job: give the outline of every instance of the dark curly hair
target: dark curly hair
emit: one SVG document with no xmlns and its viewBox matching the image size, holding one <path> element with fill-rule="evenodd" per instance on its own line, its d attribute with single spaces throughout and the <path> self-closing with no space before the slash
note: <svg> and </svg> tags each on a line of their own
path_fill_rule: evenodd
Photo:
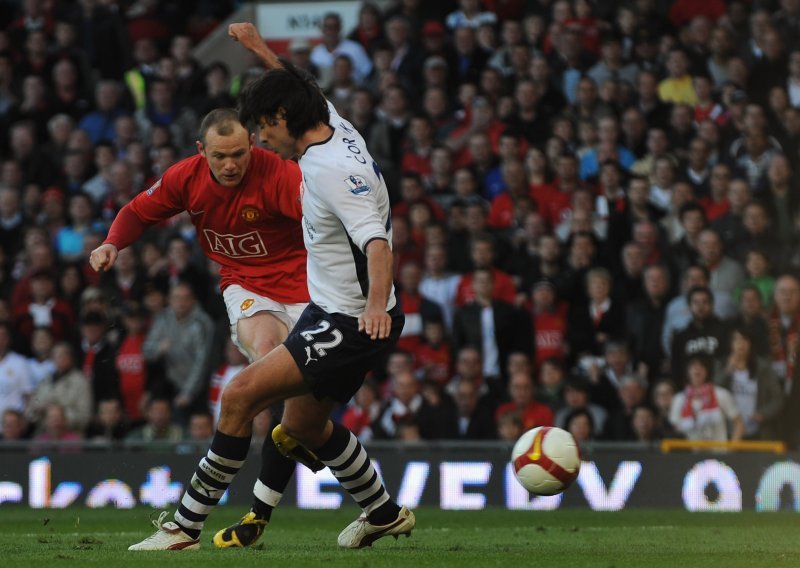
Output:
<svg viewBox="0 0 800 568">
<path fill-rule="evenodd" d="M 315 82 L 305 74 L 287 62 L 282 62 L 284 67 L 269 70 L 245 88 L 241 95 L 239 105 L 239 118 L 242 124 L 257 123 L 263 118 L 275 119 L 282 108 L 285 113 L 286 126 L 290 135 L 297 138 L 320 123 L 327 124 L 329 119 L 329 112 L 326 99 Z"/>
</svg>

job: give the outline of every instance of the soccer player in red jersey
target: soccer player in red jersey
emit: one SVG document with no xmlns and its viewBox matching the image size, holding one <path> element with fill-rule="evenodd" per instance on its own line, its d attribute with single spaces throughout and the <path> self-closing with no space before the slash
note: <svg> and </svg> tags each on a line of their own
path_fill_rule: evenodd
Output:
<svg viewBox="0 0 800 568">
<path fill-rule="evenodd" d="M 201 123 L 197 147 L 199 154 L 183 160 L 169 168 L 155 184 L 123 207 L 112 224 L 106 241 L 91 253 L 90 264 L 98 272 L 113 267 L 119 251 L 135 242 L 147 227 L 187 210 L 196 228 L 199 242 L 207 256 L 221 265 L 221 287 L 229 316 L 232 340 L 252 363 L 282 343 L 309 301 L 306 274 L 306 255 L 300 222 L 302 211 L 300 197 L 301 173 L 297 164 L 254 145 L 254 138 L 241 123 L 234 109 L 218 109 L 209 113 Z M 279 500 L 294 471 L 295 462 L 279 454 L 272 440 L 268 438 L 263 447 L 261 472 L 254 488 L 254 508 L 263 511 L 261 517 L 267 517 Z"/>
</svg>

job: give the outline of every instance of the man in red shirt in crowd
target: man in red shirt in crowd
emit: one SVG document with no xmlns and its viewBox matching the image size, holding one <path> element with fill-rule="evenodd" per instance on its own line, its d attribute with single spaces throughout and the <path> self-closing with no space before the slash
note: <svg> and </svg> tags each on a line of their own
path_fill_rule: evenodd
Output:
<svg viewBox="0 0 800 568">
<path fill-rule="evenodd" d="M 546 405 L 535 400 L 535 389 L 533 380 L 529 373 L 517 372 L 510 376 L 508 390 L 511 401 L 499 406 L 496 411 L 496 420 L 499 421 L 501 416 L 510 412 L 517 412 L 521 415 L 524 431 L 541 426 L 552 426 L 554 417 L 551 409 Z"/>
<path fill-rule="evenodd" d="M 232 340 L 251 362 L 258 360 L 283 342 L 309 301 L 306 270 L 306 252 L 302 237 L 301 176 L 299 165 L 254 145 L 255 139 L 239 121 L 234 109 L 218 109 L 209 113 L 201 123 L 197 147 L 199 154 L 181 161 L 166 170 L 162 178 L 120 210 L 104 243 L 90 254 L 90 264 L 97 271 L 109 270 L 117 259 L 118 251 L 134 243 L 147 228 L 186 210 L 196 227 L 199 242 L 206 256 L 220 264 L 221 287 L 229 316 Z M 261 472 L 254 488 L 254 508 L 264 512 L 259 516 L 268 518 L 272 508 L 278 503 L 295 467 L 295 462 L 281 455 L 270 438 L 263 445 Z M 314 456 L 296 455 L 309 466 Z"/>
<path fill-rule="evenodd" d="M 494 241 L 490 234 L 479 234 L 474 237 L 471 244 L 471 257 L 474 269 L 484 269 L 491 270 L 494 282 L 494 290 L 493 299 L 502 301 L 514 305 L 517 299 L 516 287 L 512 279 L 508 274 L 493 266 L 494 256 Z M 475 292 L 473 287 L 474 271 L 464 275 L 459 282 L 455 302 L 457 306 L 464 306 L 475 299 Z"/>
</svg>

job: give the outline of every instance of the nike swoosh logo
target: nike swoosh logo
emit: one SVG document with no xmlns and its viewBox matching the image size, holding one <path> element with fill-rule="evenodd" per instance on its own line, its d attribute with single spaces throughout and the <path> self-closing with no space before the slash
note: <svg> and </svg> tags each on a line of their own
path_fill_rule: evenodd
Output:
<svg viewBox="0 0 800 568">
<path fill-rule="evenodd" d="M 189 213 L 189 214 L 193 216 L 201 214 L 205 212 L 203 210 L 199 211 L 194 211 L 190 210 Z"/>
</svg>

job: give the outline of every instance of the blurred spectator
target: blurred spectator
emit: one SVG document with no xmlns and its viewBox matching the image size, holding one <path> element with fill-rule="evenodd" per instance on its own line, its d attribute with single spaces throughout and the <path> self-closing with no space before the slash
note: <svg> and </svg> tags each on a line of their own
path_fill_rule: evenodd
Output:
<svg viewBox="0 0 800 568">
<path fill-rule="evenodd" d="M 623 51 L 620 37 L 614 34 L 608 33 L 601 41 L 601 60 L 586 73 L 597 85 L 602 85 L 607 79 L 622 80 L 632 85 L 635 83 L 637 72 L 637 66 L 632 63 L 625 63 L 623 59 Z"/>
<path fill-rule="evenodd" d="M 672 361 L 671 366 L 672 377 L 680 384 L 686 376 L 688 359 L 702 354 L 712 358 L 727 356 L 729 348 L 729 328 L 727 324 L 716 317 L 712 310 L 714 295 L 708 288 L 696 287 L 689 290 L 686 296 L 692 318 L 686 328 L 673 336 L 671 352 Z"/>
<path fill-rule="evenodd" d="M 554 413 L 560 410 L 564 404 L 563 397 L 563 393 L 565 382 L 565 371 L 562 363 L 559 359 L 551 358 L 543 361 L 539 369 L 539 383 L 537 386 L 537 399 L 542 402 L 548 405 Z"/>
<path fill-rule="evenodd" d="M 33 390 L 46 378 L 55 372 L 56 368 L 52 358 L 52 350 L 54 343 L 52 332 L 49 327 L 38 327 L 33 330 L 31 341 L 31 352 L 33 356 L 28 359 L 28 363 L 30 372 L 31 386 Z"/>
<path fill-rule="evenodd" d="M 502 371 L 502 362 L 506 360 L 509 353 L 516 351 L 527 353 L 531 352 L 530 319 L 526 313 L 505 302 L 493 299 L 494 285 L 492 272 L 487 269 L 478 269 L 473 273 L 474 301 L 458 309 L 455 314 L 453 329 L 453 343 L 456 350 L 469 345 L 480 349 L 483 361 L 483 375 L 491 392 L 498 396 L 503 390 Z"/>
<path fill-rule="evenodd" d="M 114 124 L 116 119 L 123 115 L 124 111 L 121 104 L 122 96 L 122 89 L 120 84 L 113 80 L 101 80 L 96 84 L 94 96 L 94 110 L 83 117 L 77 126 L 88 134 L 93 145 L 105 140 L 111 140 L 115 139 Z"/>
<path fill-rule="evenodd" d="M 197 304 L 191 286 L 184 282 L 180 282 L 170 291 L 168 308 L 156 316 L 142 349 L 146 361 L 150 363 L 162 360 L 164 364 L 165 379 L 155 388 L 162 396 L 166 395 L 173 399 L 175 407 L 182 412 L 192 403 L 203 387 L 203 378 L 206 373 L 213 335 L 213 324 L 201 306 Z"/>
<path fill-rule="evenodd" d="M 692 288 L 707 288 L 709 280 L 708 270 L 704 266 L 696 265 L 688 268 L 684 274 L 681 286 L 681 293 L 671 300 L 667 306 L 664 323 L 662 330 L 662 344 L 667 355 L 672 355 L 672 343 L 674 335 L 688 326 L 692 318 L 692 314 L 687 295 Z M 723 293 L 713 294 L 713 312 L 719 319 L 726 321 L 736 316 L 736 307 L 729 295 Z"/>
<path fill-rule="evenodd" d="M 620 396 L 619 391 L 623 379 L 633 373 L 633 366 L 627 345 L 621 341 L 610 341 L 605 345 L 603 357 L 591 364 L 586 374 L 590 384 L 590 397 L 592 401 L 606 409 L 610 413 L 616 412 L 620 407 Z"/>
<path fill-rule="evenodd" d="M 84 375 L 90 382 L 94 400 L 104 400 L 120 397 L 119 384 L 119 376 L 115 365 L 116 346 L 111 343 L 107 337 L 108 325 L 107 316 L 102 312 L 93 309 L 85 312 L 80 321 L 80 334 L 81 338 L 80 349 L 82 358 L 80 366 Z"/>
<path fill-rule="evenodd" d="M 229 338 L 225 341 L 224 362 L 211 376 L 209 390 L 209 409 L 211 410 L 214 420 L 214 425 L 218 422 L 220 413 L 221 401 L 223 391 L 228 384 L 248 363 L 247 358 Z"/>
<path fill-rule="evenodd" d="M 567 337 L 573 359 L 582 361 L 584 357 L 591 359 L 602 354 L 605 345 L 609 340 L 623 338 L 625 334 L 625 316 L 624 309 L 619 302 L 611 298 L 612 281 L 610 273 L 602 268 L 592 268 L 586 275 L 586 291 L 589 301 L 585 303 L 573 303 L 570 309 Z M 584 364 L 589 365 L 589 361 Z"/>
<path fill-rule="evenodd" d="M 84 236 L 93 231 L 103 231 L 104 227 L 98 222 L 93 222 L 94 213 L 92 200 L 87 194 L 75 193 L 69 197 L 69 224 L 58 231 L 55 236 L 55 243 L 56 251 L 62 260 L 67 261 L 77 260 L 83 256 Z"/>
<path fill-rule="evenodd" d="M 457 411 L 457 430 L 459 438 L 471 440 L 496 439 L 496 428 L 491 405 L 485 396 L 481 397 L 477 386 L 469 381 L 457 381 L 455 389 L 455 400 Z"/>
<path fill-rule="evenodd" d="M 495 13 L 481 10 L 481 2 L 478 0 L 459 0 L 459 10 L 453 12 L 448 15 L 445 21 L 448 28 L 452 30 L 462 27 L 477 28 L 485 24 L 494 24 L 498 21 Z"/>
<path fill-rule="evenodd" d="M 358 24 L 346 38 L 358 42 L 371 55 L 374 49 L 377 44 L 385 40 L 383 30 L 382 14 L 380 9 L 376 5 L 368 1 L 363 2 L 359 11 L 359 15 Z"/>
<path fill-rule="evenodd" d="M 23 242 L 24 221 L 18 192 L 10 187 L 0 187 L 0 248 L 9 252 L 19 250 Z"/>
<path fill-rule="evenodd" d="M 637 375 L 630 374 L 621 378 L 618 391 L 620 404 L 617 410 L 609 413 L 602 432 L 604 438 L 611 440 L 631 440 L 635 439 L 633 424 L 634 412 L 636 407 L 646 402 L 647 390 L 647 383 Z"/>
<path fill-rule="evenodd" d="M 23 441 L 29 438 L 29 426 L 22 412 L 18 410 L 9 409 L 3 411 L 1 415 L 0 426 L 0 441 L 7 442 Z"/>
<path fill-rule="evenodd" d="M 59 404 L 59 410 L 64 414 L 67 428 L 82 433 L 91 419 L 93 411 L 93 400 L 91 386 L 88 379 L 76 366 L 74 362 L 74 353 L 69 344 L 61 342 L 56 344 L 53 348 L 53 359 L 56 369 L 54 373 L 39 384 L 27 407 L 27 415 L 33 423 L 40 423 L 50 411 L 49 407 L 53 404 Z"/>
<path fill-rule="evenodd" d="M 106 400 L 100 400 L 97 405 L 97 412 L 93 420 L 87 430 L 86 439 L 96 441 L 103 441 L 108 442 L 121 440 L 125 438 L 129 430 L 129 426 L 124 414 L 121 403 L 118 399 L 108 399 Z"/>
<path fill-rule="evenodd" d="M 659 83 L 658 90 L 659 97 L 663 102 L 670 103 L 681 103 L 694 105 L 698 102 L 693 88 L 691 76 L 688 74 L 689 62 L 686 52 L 683 49 L 675 48 L 669 51 L 666 62 L 666 68 L 669 76 Z"/>
<path fill-rule="evenodd" d="M 644 297 L 626 306 L 626 328 L 634 360 L 639 366 L 644 365 L 646 376 L 654 376 L 665 371 L 668 363 L 659 334 L 652 331 L 663 329 L 669 295 L 669 274 L 665 266 L 657 264 L 646 267 L 643 274 Z"/>
<path fill-rule="evenodd" d="M 800 393 L 797 364 L 798 351 L 798 334 L 800 330 L 800 281 L 793 275 L 786 274 L 779 277 L 776 283 L 774 295 L 774 306 L 769 315 L 768 323 L 769 327 L 770 355 L 772 367 L 784 387 L 786 398 L 783 412 L 780 421 L 784 429 L 783 435 L 790 447 L 796 447 L 800 420 L 797 416 L 797 400 Z"/>
<path fill-rule="evenodd" d="M 25 410 L 28 399 L 35 387 L 26 359 L 19 354 L 11 350 L 12 330 L 7 322 L 0 321 L 0 413 L 10 410 L 21 412 Z"/>
<path fill-rule="evenodd" d="M 422 296 L 436 303 L 441 310 L 447 330 L 451 329 L 457 291 L 461 276 L 447 272 L 447 253 L 445 248 L 440 245 L 431 245 L 425 248 L 425 272 L 419 284 L 419 289 Z"/>
<path fill-rule="evenodd" d="M 364 48 L 359 43 L 342 37 L 342 24 L 340 16 L 336 13 L 330 12 L 325 15 L 321 23 L 322 42 L 311 50 L 311 62 L 320 71 L 319 82 L 324 87 L 328 85 L 333 70 L 335 58 L 341 54 L 349 57 L 353 64 L 353 77 L 358 83 L 368 76 L 372 68 L 372 63 Z"/>
<path fill-rule="evenodd" d="M 636 441 L 642 443 L 653 443 L 658 441 L 663 437 L 658 425 L 658 420 L 656 412 L 653 408 L 645 404 L 643 404 L 634 408 L 632 420 L 632 426 Z"/>
<path fill-rule="evenodd" d="M 193 413 L 189 419 L 189 423 L 187 432 L 188 440 L 196 442 L 202 442 L 209 443 L 214 434 L 214 424 L 212 415 L 207 412 Z"/>
<path fill-rule="evenodd" d="M 679 433 L 672 424 L 669 417 L 672 403 L 676 393 L 676 389 L 674 383 L 668 379 L 664 379 L 655 384 L 652 390 L 652 397 L 653 407 L 656 411 L 658 427 L 663 434 L 665 438 L 682 438 L 683 434 Z"/>
<path fill-rule="evenodd" d="M 41 269 L 30 275 L 30 284 L 31 298 L 30 302 L 17 305 L 13 314 L 14 328 L 21 345 L 29 349 L 30 341 L 34 328 L 42 326 L 48 327 L 52 330 L 54 338 L 58 341 L 72 339 L 74 332 L 75 316 L 71 307 L 62 299 L 56 295 L 56 286 L 54 273 L 47 269 Z"/>
<path fill-rule="evenodd" d="M 517 412 L 507 412 L 497 419 L 497 437 L 501 440 L 508 442 L 516 442 L 525 431 L 522 426 L 522 420 L 520 414 Z"/>
<path fill-rule="evenodd" d="M 534 383 L 530 375 L 525 373 L 513 373 L 509 379 L 508 390 L 510 401 L 497 407 L 494 418 L 499 422 L 502 416 L 509 413 L 517 413 L 521 416 L 523 432 L 539 426 L 554 426 L 553 412 L 548 406 L 536 400 L 536 392 Z"/>
<path fill-rule="evenodd" d="M 493 282 L 492 298 L 512 305 L 516 300 L 516 288 L 512 279 L 508 274 L 494 266 L 495 254 L 494 240 L 491 235 L 483 233 L 473 237 L 470 247 L 470 255 L 475 272 L 479 270 L 489 271 Z M 463 275 L 459 283 L 455 303 L 462 306 L 474 300 L 476 295 L 473 282 L 474 272 Z"/>
<path fill-rule="evenodd" d="M 744 438 L 772 440 L 779 438 L 780 434 L 777 421 L 783 406 L 784 393 L 778 380 L 766 359 L 759 358 L 753 348 L 754 343 L 748 332 L 742 329 L 735 329 L 731 336 L 731 351 L 727 361 L 720 361 L 714 377 L 715 384 L 731 392 L 744 422 Z"/>
<path fill-rule="evenodd" d="M 534 284 L 532 292 L 533 304 L 531 314 L 534 337 L 533 349 L 535 360 L 535 366 L 538 370 L 547 359 L 555 359 L 562 362 L 565 358 L 567 347 L 566 335 L 567 331 L 567 305 L 563 302 L 557 302 L 555 286 L 549 279 L 542 279 Z"/>
<path fill-rule="evenodd" d="M 744 423 L 734 398 L 728 390 L 715 386 L 711 380 L 712 367 L 711 359 L 703 355 L 697 355 L 689 358 L 686 368 L 686 387 L 673 398 L 670 413 L 670 422 L 690 440 L 739 441 L 744 433 Z M 732 431 L 728 432 L 727 422 L 732 422 Z"/>
<path fill-rule="evenodd" d="M 166 80 L 159 78 L 153 78 L 148 85 L 148 96 L 146 105 L 135 112 L 134 118 L 143 139 L 149 139 L 153 128 L 160 126 L 168 128 L 172 141 L 182 153 L 188 153 L 193 147 L 198 122 L 198 118 L 189 107 L 180 107 L 175 98 L 174 86 Z"/>
<path fill-rule="evenodd" d="M 424 323 L 431 319 L 441 320 L 441 310 L 438 305 L 421 295 L 419 289 L 421 278 L 421 271 L 419 265 L 410 261 L 401 268 L 399 281 L 400 289 L 397 295 L 400 304 L 406 317 L 406 322 L 397 345 L 398 349 L 413 351 L 418 348 L 422 341 Z"/>
<path fill-rule="evenodd" d="M 736 319 L 731 321 L 732 328 L 744 330 L 753 341 L 752 350 L 756 357 L 769 359 L 770 351 L 770 332 L 765 314 L 767 313 L 761 291 L 755 286 L 747 284 L 741 288 L 739 304 L 740 314 Z M 773 297 L 771 293 L 769 300 Z"/>
<path fill-rule="evenodd" d="M 381 412 L 381 405 L 380 398 L 377 386 L 369 379 L 364 382 L 355 395 L 342 416 L 341 423 L 357 436 L 360 442 L 367 442 L 373 439 L 372 423 L 376 421 L 379 417 Z"/>
<path fill-rule="evenodd" d="M 574 437 L 579 446 L 594 440 L 596 435 L 596 430 L 591 412 L 584 408 L 577 408 L 572 410 L 565 416 L 563 426 Z"/>
<path fill-rule="evenodd" d="M 562 428 L 566 428 L 566 418 L 573 411 L 579 409 L 585 409 L 590 412 L 595 433 L 602 432 L 608 415 L 607 411 L 602 407 L 590 401 L 590 395 L 591 387 L 588 381 L 583 378 L 574 376 L 564 385 L 564 405 L 555 415 L 553 425 Z"/>
<path fill-rule="evenodd" d="M 180 427 L 171 423 L 172 417 L 172 409 L 169 399 L 155 398 L 149 402 L 146 412 L 146 423 L 138 428 L 134 429 L 126 436 L 126 440 L 148 442 L 156 441 L 175 442 L 181 441 L 183 435 Z"/>
<path fill-rule="evenodd" d="M 48 447 L 41 444 L 48 443 L 71 442 L 80 441 L 82 438 L 80 434 L 70 428 L 70 424 L 67 419 L 65 408 L 57 402 L 50 402 L 44 409 L 44 416 L 41 425 L 40 432 L 33 439 L 33 446 L 34 451 L 46 451 Z M 69 451 L 61 447 L 59 451 Z"/>
<path fill-rule="evenodd" d="M 445 386 L 452 374 L 453 359 L 450 346 L 446 340 L 444 326 L 440 318 L 434 318 L 423 321 L 423 336 L 422 341 L 414 351 L 415 368 L 424 380 L 429 380 Z"/>
<path fill-rule="evenodd" d="M 423 398 L 423 404 L 417 415 L 417 419 L 412 423 L 419 429 L 419 434 L 422 439 L 452 439 L 458 436 L 457 423 L 457 410 L 453 399 L 444 389 L 440 383 L 426 380 L 421 382 L 421 394 Z"/>
<path fill-rule="evenodd" d="M 418 415 L 426 402 L 420 393 L 420 384 L 411 373 L 405 372 L 392 377 L 392 396 L 384 406 L 377 421 L 373 422 L 373 429 L 376 438 L 390 439 L 398 437 L 400 424 L 413 424 L 418 426 Z"/>
<path fill-rule="evenodd" d="M 110 270 L 103 272 L 100 276 L 99 286 L 111 303 L 117 305 L 132 301 L 139 302 L 143 299 L 145 284 L 145 275 L 139 264 L 136 254 L 132 248 L 126 248 L 119 251 L 117 259 L 114 265 Z"/>
</svg>

